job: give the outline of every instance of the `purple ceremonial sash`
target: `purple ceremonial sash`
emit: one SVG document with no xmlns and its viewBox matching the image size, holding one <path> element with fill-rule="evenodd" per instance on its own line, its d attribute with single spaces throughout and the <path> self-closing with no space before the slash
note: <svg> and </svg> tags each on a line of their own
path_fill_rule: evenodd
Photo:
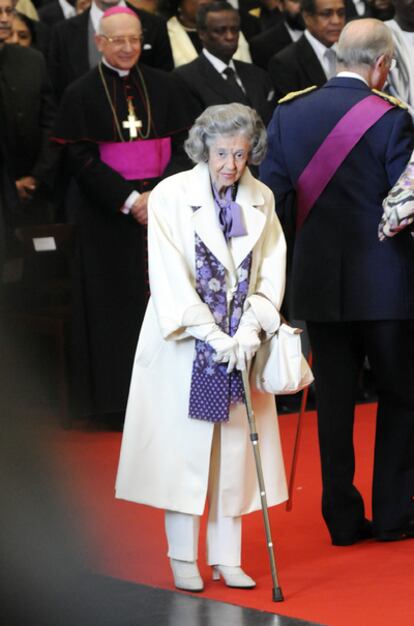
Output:
<svg viewBox="0 0 414 626">
<path fill-rule="evenodd" d="M 340 119 L 313 156 L 299 177 L 297 184 L 297 211 L 296 228 L 299 229 L 303 224 L 311 209 L 334 175 L 339 167 L 367 130 L 371 127 L 388 111 L 395 106 L 375 95 L 369 95 L 355 105 Z"/>
<path fill-rule="evenodd" d="M 166 138 L 141 140 L 130 142 L 113 142 L 103 143 L 99 145 L 101 160 L 128 180 L 139 180 L 149 178 L 156 178 L 162 175 L 171 157 L 171 139 L 167 136 Z"/>
</svg>

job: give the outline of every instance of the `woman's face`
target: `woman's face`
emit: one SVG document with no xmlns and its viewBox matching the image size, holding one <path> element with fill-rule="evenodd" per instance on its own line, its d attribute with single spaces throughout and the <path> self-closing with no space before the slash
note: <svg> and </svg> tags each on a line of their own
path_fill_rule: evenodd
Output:
<svg viewBox="0 0 414 626">
<path fill-rule="evenodd" d="M 242 133 L 237 135 L 217 136 L 211 143 L 209 147 L 209 154 L 208 165 L 211 178 L 217 190 L 221 193 L 226 188 L 232 185 L 239 180 L 246 166 L 250 150 L 250 143 Z"/>
<path fill-rule="evenodd" d="M 13 19 L 11 33 L 9 37 L 6 41 L 6 43 L 11 43 L 20 45 L 24 47 L 30 47 L 32 43 L 32 37 L 29 29 L 25 23 L 18 17 L 16 15 Z"/>
</svg>

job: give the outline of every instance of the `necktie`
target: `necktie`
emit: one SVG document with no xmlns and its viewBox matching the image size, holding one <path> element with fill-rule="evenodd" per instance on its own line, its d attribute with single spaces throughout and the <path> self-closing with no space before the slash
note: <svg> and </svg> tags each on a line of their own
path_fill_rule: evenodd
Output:
<svg viewBox="0 0 414 626">
<path fill-rule="evenodd" d="M 332 78 L 336 73 L 336 55 L 335 51 L 331 48 L 329 48 L 325 51 L 324 56 L 327 62 L 328 67 L 327 76 L 328 79 Z"/>
<path fill-rule="evenodd" d="M 231 84 L 245 99 L 245 93 L 241 87 L 240 86 L 236 79 L 236 74 L 233 68 L 229 66 L 223 70 L 222 74 L 223 74 L 227 77 L 226 79 L 230 86 Z"/>
</svg>

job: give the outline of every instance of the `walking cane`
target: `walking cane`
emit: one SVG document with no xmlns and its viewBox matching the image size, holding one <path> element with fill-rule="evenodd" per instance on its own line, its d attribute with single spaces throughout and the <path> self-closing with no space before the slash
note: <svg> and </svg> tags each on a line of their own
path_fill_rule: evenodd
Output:
<svg viewBox="0 0 414 626">
<path fill-rule="evenodd" d="M 293 450 L 290 474 L 288 484 L 288 501 L 287 499 L 285 510 L 289 512 L 292 510 L 293 494 L 293 489 L 295 480 L 297 463 L 302 426 L 303 416 L 306 410 L 309 389 L 309 385 L 303 390 L 302 395 L 300 409 L 298 414 L 295 438 Z M 312 352 L 310 352 L 308 358 L 308 363 L 311 368 L 312 366 Z"/>
<path fill-rule="evenodd" d="M 249 379 L 247 370 L 242 370 L 242 377 L 245 399 L 246 409 L 250 432 L 250 439 L 252 443 L 258 479 L 265 530 L 267 546 L 269 556 L 272 579 L 273 586 L 272 599 L 275 602 L 281 602 L 284 600 L 281 588 L 278 582 L 277 572 L 270 527 L 265 487 L 260 454 L 258 433 L 257 433 L 254 413 L 252 407 L 251 400 Z"/>
</svg>

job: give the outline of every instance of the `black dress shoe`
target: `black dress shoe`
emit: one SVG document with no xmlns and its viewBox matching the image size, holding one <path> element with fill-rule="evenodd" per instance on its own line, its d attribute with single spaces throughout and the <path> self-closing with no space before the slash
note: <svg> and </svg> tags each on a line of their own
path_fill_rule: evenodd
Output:
<svg viewBox="0 0 414 626">
<path fill-rule="evenodd" d="M 414 538 L 414 520 L 411 520 L 408 524 L 403 527 L 402 528 L 378 532 L 375 536 L 376 540 L 384 542 L 400 541 L 407 539 Z"/>
<path fill-rule="evenodd" d="M 349 546 L 364 540 L 371 539 L 373 536 L 373 530 L 372 521 L 365 519 L 360 527 L 357 532 L 352 534 L 345 532 L 341 532 L 331 533 L 332 545 L 337 546 Z"/>
</svg>

